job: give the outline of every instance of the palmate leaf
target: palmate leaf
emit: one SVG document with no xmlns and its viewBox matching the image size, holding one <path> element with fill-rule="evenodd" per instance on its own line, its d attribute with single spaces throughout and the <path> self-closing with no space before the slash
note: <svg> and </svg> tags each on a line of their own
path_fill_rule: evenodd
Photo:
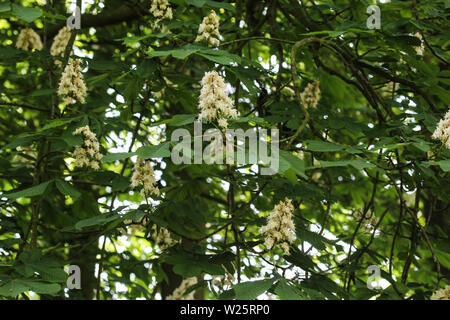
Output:
<svg viewBox="0 0 450 320">
<path fill-rule="evenodd" d="M 51 181 L 47 181 L 35 186 L 19 191 L 7 194 L 1 195 L 9 199 L 15 199 L 25 197 L 29 198 L 31 197 L 40 196 L 44 194 L 50 184 L 53 183 L 53 180 L 49 180 Z"/>
<path fill-rule="evenodd" d="M 295 156 L 291 153 L 284 150 L 280 150 L 279 153 L 279 173 L 282 174 L 291 168 L 298 174 L 302 177 L 306 179 L 308 178 L 305 174 L 305 164 L 303 160 Z"/>
<path fill-rule="evenodd" d="M 233 286 L 233 289 L 235 293 L 235 298 L 238 300 L 251 300 L 255 299 L 260 295 L 264 293 L 271 288 L 275 281 L 275 277 L 271 279 L 259 280 L 240 283 Z"/>
<path fill-rule="evenodd" d="M 112 221 L 113 221 L 124 218 L 115 212 L 111 212 L 97 216 L 81 220 L 75 224 L 75 229 L 80 230 L 87 227 L 97 226 L 101 226 Z"/>
<path fill-rule="evenodd" d="M 168 143 L 161 143 L 161 144 L 153 146 L 144 146 L 139 148 L 136 152 L 136 154 L 140 157 L 144 159 L 155 158 L 159 158 L 170 157 L 171 155 L 169 148 L 170 144 Z"/>
<path fill-rule="evenodd" d="M 315 140 L 306 140 L 305 142 L 307 146 L 307 150 L 318 152 L 332 152 L 341 151 L 345 149 L 345 147 L 337 145 L 333 143 Z"/>
<path fill-rule="evenodd" d="M 42 12 L 38 9 L 29 7 L 24 7 L 16 4 L 12 4 L 12 12 L 14 15 L 28 23 L 30 23 L 36 19 L 42 16 Z"/>
<path fill-rule="evenodd" d="M 32 291 L 41 294 L 55 295 L 61 290 L 61 286 L 55 283 L 48 283 L 40 281 L 28 280 L 17 279 L 13 279 L 8 281 L 0 287 L 0 296 L 13 297 L 17 296 L 22 293 L 28 291 Z"/>
<path fill-rule="evenodd" d="M 285 279 L 280 279 L 277 283 L 274 293 L 278 295 L 281 300 L 305 300 L 305 297 L 298 292 L 298 290 L 290 285 L 288 283 Z"/>
<path fill-rule="evenodd" d="M 119 153 L 111 153 L 104 156 L 101 160 L 101 161 L 106 163 L 111 162 L 117 161 L 118 160 L 122 160 L 128 158 L 137 154 L 136 152 L 121 152 Z"/>
<path fill-rule="evenodd" d="M 0 13 L 7 12 L 11 10 L 11 5 L 10 1 L 5 1 L 7 2 L 1 2 L 0 5 Z"/>
<path fill-rule="evenodd" d="M 56 179 L 55 182 L 57 188 L 62 194 L 70 196 L 75 202 L 81 195 L 81 193 L 74 187 L 69 183 L 65 181 L 60 179 Z"/>
</svg>

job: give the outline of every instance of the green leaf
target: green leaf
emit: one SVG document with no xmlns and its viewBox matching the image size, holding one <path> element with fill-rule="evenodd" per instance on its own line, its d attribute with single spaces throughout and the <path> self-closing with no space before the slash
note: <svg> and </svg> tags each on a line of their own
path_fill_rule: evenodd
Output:
<svg viewBox="0 0 450 320">
<path fill-rule="evenodd" d="M 26 22 L 30 23 L 41 16 L 42 16 L 42 11 L 39 10 L 34 8 L 27 7 L 23 7 L 19 5 L 15 4 L 12 4 L 12 12 L 19 18 L 25 21 Z"/>
<path fill-rule="evenodd" d="M 275 294 L 277 294 L 281 300 L 304 300 L 305 298 L 299 294 L 297 292 L 294 288 L 287 283 L 285 279 L 280 279 L 280 282 L 279 280 L 275 289 Z"/>
<path fill-rule="evenodd" d="M 48 283 L 37 281 L 23 281 L 24 284 L 29 286 L 30 290 L 35 292 L 39 294 L 55 295 L 61 290 L 61 286 L 55 283 Z"/>
<path fill-rule="evenodd" d="M 183 48 L 165 51 L 151 51 L 147 52 L 149 58 L 158 57 L 171 55 L 175 58 L 180 59 L 184 59 L 190 55 L 200 50 L 197 48 L 191 48 L 185 47 L 187 48 Z"/>
<path fill-rule="evenodd" d="M 156 51 L 155 50 L 147 52 L 148 57 L 153 58 L 153 57 L 157 57 L 166 56 L 171 54 L 172 50 L 160 51 Z"/>
<path fill-rule="evenodd" d="M 28 95 L 33 97 L 38 96 L 43 96 L 50 95 L 58 91 L 56 90 L 58 89 L 37 89 L 39 90 L 35 90 Z"/>
<path fill-rule="evenodd" d="M 285 259 L 290 262 L 298 266 L 304 270 L 314 270 L 315 266 L 315 265 L 309 256 L 308 256 L 296 249 L 292 250 L 289 256 L 285 256 Z"/>
<path fill-rule="evenodd" d="M 286 171 L 291 168 L 298 174 L 302 177 L 306 179 L 308 178 L 305 174 L 305 164 L 303 160 L 295 156 L 289 152 L 284 150 L 279 150 L 279 173 L 282 174 Z"/>
<path fill-rule="evenodd" d="M 270 279 L 260 280 L 240 283 L 233 286 L 236 296 L 236 300 L 251 300 L 255 299 L 260 295 L 266 292 L 273 284 L 275 280 L 274 278 Z"/>
<path fill-rule="evenodd" d="M 145 216 L 145 212 L 141 210 L 132 210 L 124 215 L 123 218 L 126 219 L 132 220 L 134 222 L 138 222 L 141 218 Z"/>
<path fill-rule="evenodd" d="M 328 142 L 321 141 L 315 140 L 308 140 L 304 142 L 307 144 L 307 150 L 317 152 L 332 152 L 341 151 L 345 149 L 345 147 L 341 146 Z"/>
<path fill-rule="evenodd" d="M 236 8 L 229 3 L 225 2 L 221 2 L 209 0 L 207 0 L 205 1 L 208 6 L 216 8 L 221 8 L 232 11 L 234 12 Z"/>
<path fill-rule="evenodd" d="M 134 77 L 128 84 L 123 93 L 123 95 L 126 101 L 131 101 L 137 98 L 138 95 L 142 87 L 141 79 L 137 77 Z"/>
<path fill-rule="evenodd" d="M 154 146 L 144 146 L 139 148 L 136 153 L 138 156 L 144 159 L 155 158 L 159 158 L 170 157 L 171 155 L 169 148 L 169 143 L 162 143 L 162 144 Z"/>
<path fill-rule="evenodd" d="M 325 161 L 323 160 L 319 161 L 322 168 L 333 167 L 340 167 L 351 166 L 358 170 L 361 170 L 365 168 L 372 168 L 376 167 L 375 165 L 367 161 L 360 159 L 356 159 L 354 160 L 333 161 Z"/>
<path fill-rule="evenodd" d="M 0 288 L 0 296 L 13 297 L 14 297 L 30 289 L 28 285 L 24 284 L 22 281 L 18 280 L 10 280 L 3 284 Z"/>
<path fill-rule="evenodd" d="M 209 60 L 222 65 L 229 65 L 235 62 L 232 58 L 225 56 L 214 55 L 208 54 L 204 54 L 200 53 L 197 55 L 199 55 Z"/>
<path fill-rule="evenodd" d="M 101 226 L 109 222 L 122 218 L 117 212 L 110 212 L 108 213 L 78 221 L 75 225 L 75 229 L 80 230 L 87 227 L 96 226 Z"/>
<path fill-rule="evenodd" d="M 309 242 L 311 245 L 319 250 L 325 250 L 326 248 L 324 242 L 327 242 L 327 239 L 317 234 L 306 229 L 302 226 L 297 226 L 296 231 L 297 237 L 303 241 Z"/>
<path fill-rule="evenodd" d="M 17 136 L 13 141 L 2 148 L 2 150 L 9 149 L 13 149 L 19 146 L 27 146 L 31 144 L 33 142 L 39 139 L 41 136 L 33 134 L 34 135 L 30 135 L 24 134 L 26 135 Z"/>
<path fill-rule="evenodd" d="M 448 160 L 442 160 L 437 162 L 437 163 L 441 168 L 444 172 L 446 172 L 450 171 L 450 159 L 446 159 Z"/>
<path fill-rule="evenodd" d="M 196 114 L 178 114 L 180 115 L 176 115 L 167 121 L 167 123 L 168 125 L 177 127 L 179 126 L 183 126 L 194 122 L 194 121 L 197 116 Z"/>
<path fill-rule="evenodd" d="M 54 180 L 50 180 L 35 186 L 17 192 L 1 195 L 9 199 L 15 199 L 25 197 L 31 197 L 43 195 L 49 185 Z"/>
<path fill-rule="evenodd" d="M 177 50 L 172 50 L 171 55 L 175 58 L 180 59 L 184 59 L 193 53 L 199 50 L 195 49 L 175 49 Z"/>
<path fill-rule="evenodd" d="M 5 12 L 7 12 L 11 10 L 11 5 L 10 1 L 8 1 L 0 3 L 0 13 Z"/>
<path fill-rule="evenodd" d="M 43 11 L 43 17 L 54 19 L 56 20 L 67 21 L 67 17 L 61 14 L 59 14 L 55 15 L 49 12 Z"/>
<path fill-rule="evenodd" d="M 203 7 L 203 6 L 206 2 L 206 0 L 185 0 L 185 2 L 186 4 L 195 6 L 199 8 Z"/>
<path fill-rule="evenodd" d="M 137 154 L 136 152 L 123 152 L 119 153 L 112 153 L 108 154 L 101 159 L 102 162 L 106 163 L 124 159 L 128 158 Z"/>
<path fill-rule="evenodd" d="M 420 163 L 426 167 L 428 167 L 432 165 L 439 165 L 444 172 L 446 172 L 450 171 L 450 159 L 446 159 L 446 160 L 427 162 Z"/>
<path fill-rule="evenodd" d="M 266 120 L 264 118 L 255 116 L 249 116 L 247 117 L 242 117 L 234 121 L 234 122 L 239 123 L 246 123 L 253 122 L 257 124 L 262 124 L 266 123 Z"/>
<path fill-rule="evenodd" d="M 45 294 L 54 295 L 58 293 L 61 289 L 60 285 L 53 283 L 47 283 L 39 281 L 30 280 L 14 279 L 15 280 L 10 280 L 0 287 L 0 296 L 5 296 L 14 297 L 22 293 L 27 291 L 31 291 L 35 292 L 39 294 Z"/>
<path fill-rule="evenodd" d="M 37 130 L 39 131 L 36 132 L 42 132 L 46 130 L 51 129 L 62 126 L 66 125 L 72 122 L 80 119 L 82 117 L 78 116 L 80 117 L 69 118 L 65 118 L 53 120 L 45 125 L 45 126 Z"/>
<path fill-rule="evenodd" d="M 65 181 L 60 179 L 56 179 L 55 184 L 58 189 L 62 194 L 70 196 L 73 200 L 74 201 L 76 201 L 81 195 L 81 193 L 69 183 Z"/>
</svg>

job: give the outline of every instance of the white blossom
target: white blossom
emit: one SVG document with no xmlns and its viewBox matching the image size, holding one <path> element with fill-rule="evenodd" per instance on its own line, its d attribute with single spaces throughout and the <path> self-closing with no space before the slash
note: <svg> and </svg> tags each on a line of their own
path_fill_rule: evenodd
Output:
<svg viewBox="0 0 450 320">
<path fill-rule="evenodd" d="M 40 37 L 33 29 L 29 28 L 25 28 L 21 30 L 19 35 L 17 39 L 16 46 L 19 49 L 25 50 L 27 51 L 32 49 L 41 50 L 43 47 Z"/>
<path fill-rule="evenodd" d="M 450 109 L 445 115 L 443 119 L 440 120 L 432 136 L 433 139 L 437 139 L 441 140 L 445 147 L 449 149 L 450 149 Z"/>
<path fill-rule="evenodd" d="M 65 51 L 67 45 L 69 41 L 71 34 L 71 33 L 70 29 L 66 26 L 62 28 L 61 28 L 58 33 L 55 37 L 52 44 L 50 51 L 50 52 L 53 56 L 62 57 Z M 60 65 L 61 61 L 57 60 L 56 59 L 55 64 Z"/>
<path fill-rule="evenodd" d="M 156 180 L 154 176 L 154 172 L 153 167 L 149 161 L 143 160 L 139 157 L 134 167 L 132 176 L 131 181 L 131 187 L 135 188 L 139 186 L 142 186 L 140 193 L 145 199 L 152 194 L 159 195 L 160 193 L 159 189 L 156 185 Z"/>
<path fill-rule="evenodd" d="M 172 9 L 169 4 L 170 3 L 166 0 L 152 0 L 150 11 L 152 14 L 156 19 L 155 24 L 164 19 L 166 19 L 171 20 L 173 17 L 172 13 Z"/>
<path fill-rule="evenodd" d="M 295 227 L 292 215 L 294 208 L 292 204 L 292 200 L 285 198 L 285 201 L 280 201 L 274 208 L 270 213 L 267 219 L 267 224 L 261 228 L 261 232 L 266 236 L 265 242 L 266 248 L 271 249 L 277 243 L 285 253 L 289 255 L 289 243 L 293 243 L 295 240 Z"/>
<path fill-rule="evenodd" d="M 450 300 L 450 285 L 445 286 L 447 287 L 438 290 L 429 298 L 432 300 Z"/>
<path fill-rule="evenodd" d="M 170 247 L 173 246 L 179 242 L 171 238 L 170 231 L 165 228 L 160 227 L 158 231 L 157 225 L 153 225 L 152 230 L 152 237 L 161 250 L 165 250 Z"/>
<path fill-rule="evenodd" d="M 315 108 L 317 105 L 320 99 L 320 92 L 319 81 L 315 80 L 314 82 L 310 83 L 300 95 L 302 103 L 305 108 Z"/>
<path fill-rule="evenodd" d="M 421 44 L 419 46 L 415 46 L 414 48 L 417 54 L 418 55 L 423 56 L 425 49 L 425 48 L 422 35 L 418 32 L 417 32 L 413 35 L 420 40 Z"/>
<path fill-rule="evenodd" d="M 220 43 L 219 36 L 220 38 L 219 27 L 219 22 L 216 14 L 214 10 L 210 10 L 212 11 L 206 16 L 204 18 L 201 24 L 199 25 L 198 34 L 195 41 L 196 42 L 206 41 L 210 45 L 214 47 L 218 47 Z"/>
<path fill-rule="evenodd" d="M 219 126 L 225 129 L 228 125 L 227 118 L 236 119 L 239 117 L 239 112 L 234 107 L 234 103 L 226 91 L 226 85 L 222 77 L 215 71 L 206 72 L 202 80 L 202 86 L 199 99 L 199 107 L 201 110 L 198 120 L 205 119 L 209 122 L 211 122 L 217 119 Z"/>
<path fill-rule="evenodd" d="M 100 152 L 100 145 L 97 139 L 96 134 L 92 132 L 88 126 L 84 126 L 77 129 L 72 133 L 75 135 L 82 135 L 83 139 L 83 145 L 75 148 L 73 155 L 75 159 L 74 167 L 89 167 L 95 170 L 100 170 L 100 161 L 103 156 Z"/>
<path fill-rule="evenodd" d="M 60 81 L 58 90 L 58 94 L 63 100 L 67 104 L 73 104 L 77 101 L 84 104 L 87 91 L 83 76 L 81 72 L 81 62 L 78 58 L 74 60 L 70 60 L 65 68 Z"/>
</svg>

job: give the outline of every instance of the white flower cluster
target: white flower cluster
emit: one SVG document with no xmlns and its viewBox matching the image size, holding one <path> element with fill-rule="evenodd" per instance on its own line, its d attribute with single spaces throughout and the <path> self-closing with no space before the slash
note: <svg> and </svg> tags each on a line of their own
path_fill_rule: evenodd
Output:
<svg viewBox="0 0 450 320">
<path fill-rule="evenodd" d="M 43 47 L 40 37 L 33 29 L 29 28 L 25 28 L 23 29 L 22 29 L 17 39 L 16 47 L 19 49 L 25 50 L 27 51 L 32 49 L 41 50 Z"/>
<path fill-rule="evenodd" d="M 220 127 L 227 128 L 228 125 L 227 118 L 237 119 L 239 116 L 239 112 L 234 107 L 234 103 L 226 91 L 226 85 L 223 78 L 215 71 L 206 72 L 202 80 L 202 86 L 199 99 L 199 108 L 202 110 L 199 116 L 199 120 L 205 119 L 209 122 L 217 120 Z"/>
<path fill-rule="evenodd" d="M 149 161 L 143 160 L 139 157 L 134 167 L 132 176 L 131 181 L 131 187 L 135 188 L 142 185 L 143 188 L 141 189 L 140 193 L 145 199 L 152 194 L 159 195 L 160 191 L 156 185 L 156 180 L 154 176 L 154 172 L 153 167 Z"/>
<path fill-rule="evenodd" d="M 278 205 L 276 205 L 269 215 L 267 220 L 267 224 L 261 228 L 261 232 L 266 235 L 265 244 L 269 250 L 276 244 L 280 246 L 286 254 L 289 254 L 289 243 L 293 243 L 295 240 L 295 226 L 292 218 L 292 214 L 294 210 L 294 206 L 292 204 L 292 200 L 285 198 L 285 201 L 280 201 Z"/>
<path fill-rule="evenodd" d="M 84 166 L 89 167 L 95 170 L 100 170 L 100 161 L 103 156 L 100 152 L 100 145 L 97 139 L 96 134 L 92 132 L 88 126 L 84 126 L 77 129 L 72 133 L 75 135 L 82 135 L 84 140 L 82 146 L 75 147 L 74 154 L 75 162 L 74 167 L 82 167 Z"/>
<path fill-rule="evenodd" d="M 214 47 L 218 47 L 220 43 L 219 36 L 220 38 L 219 27 L 219 22 L 216 14 L 214 10 L 210 10 L 212 11 L 206 16 L 204 18 L 198 29 L 198 35 L 196 38 L 195 42 L 199 42 L 204 41 L 208 42 L 208 44 Z"/>
<path fill-rule="evenodd" d="M 450 149 L 450 109 L 445 115 L 443 119 L 440 120 L 432 136 L 433 139 L 440 139 L 445 146 L 446 148 Z"/>
<path fill-rule="evenodd" d="M 446 287 L 436 291 L 430 298 L 432 300 L 450 300 L 450 285 L 447 285 Z"/>
<path fill-rule="evenodd" d="M 423 56 L 425 49 L 425 48 L 422 35 L 418 32 L 417 32 L 413 35 L 421 41 L 421 45 L 419 46 L 415 46 L 414 48 L 417 54 L 418 55 Z"/>
<path fill-rule="evenodd" d="M 81 62 L 78 58 L 74 60 L 70 60 L 65 69 L 61 77 L 58 90 L 58 95 L 63 98 L 64 102 L 67 104 L 73 104 L 77 101 L 84 104 L 87 91 L 83 76 L 81 72 Z"/>
<path fill-rule="evenodd" d="M 172 9 L 169 4 L 170 3 L 166 0 L 153 0 L 151 6 L 150 11 L 152 14 L 156 19 L 156 20 L 155 24 L 164 19 L 169 19 L 170 21 L 173 17 L 172 13 Z"/>
<path fill-rule="evenodd" d="M 315 108 L 317 105 L 320 99 L 320 92 L 319 81 L 315 80 L 307 86 L 303 92 L 300 95 L 302 103 L 305 108 Z"/>
<path fill-rule="evenodd" d="M 369 232 L 373 230 L 379 221 L 380 220 L 376 217 L 372 211 L 368 210 L 365 215 L 362 209 L 357 209 L 359 210 L 354 211 L 353 216 L 360 221 L 361 221 L 361 226 L 363 231 Z"/>
<path fill-rule="evenodd" d="M 170 247 L 173 246 L 179 242 L 171 238 L 169 230 L 165 228 L 159 228 L 159 232 L 156 225 L 153 225 L 152 230 L 152 237 L 161 250 L 165 250 Z"/>
<path fill-rule="evenodd" d="M 193 300 L 194 298 L 195 290 L 190 292 L 191 293 L 185 294 L 185 293 L 188 288 L 196 284 L 197 284 L 197 278 L 195 277 L 190 277 L 192 278 L 185 279 L 181 282 L 180 286 L 174 290 L 172 294 L 166 297 L 166 300 Z"/>
<path fill-rule="evenodd" d="M 66 26 L 61 29 L 60 29 L 58 33 L 55 37 L 52 44 L 50 51 L 50 52 L 53 56 L 57 56 L 62 57 L 65 51 L 65 49 L 70 39 L 71 33 L 70 29 Z M 56 59 L 55 64 L 60 65 L 61 61 L 57 60 Z"/>
</svg>

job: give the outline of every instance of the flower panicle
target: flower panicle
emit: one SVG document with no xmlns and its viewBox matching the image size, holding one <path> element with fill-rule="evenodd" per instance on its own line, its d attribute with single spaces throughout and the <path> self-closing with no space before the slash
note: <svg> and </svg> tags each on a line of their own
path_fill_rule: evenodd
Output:
<svg viewBox="0 0 450 320">
<path fill-rule="evenodd" d="M 71 34 L 70 28 L 66 26 L 62 28 L 61 28 L 58 33 L 55 37 L 51 46 L 50 51 L 51 54 L 56 57 L 62 57 L 69 42 Z M 55 64 L 57 65 L 61 65 L 61 61 L 57 60 L 55 60 Z"/>
<path fill-rule="evenodd" d="M 20 31 L 16 44 L 16 48 L 28 51 L 34 49 L 38 50 L 42 50 L 43 46 L 42 42 L 39 35 L 32 29 L 30 28 L 25 28 Z"/>
<path fill-rule="evenodd" d="M 179 242 L 172 238 L 170 232 L 165 228 L 160 227 L 158 231 L 157 225 L 153 225 L 152 230 L 152 237 L 161 250 L 165 250 L 177 244 Z"/>
<path fill-rule="evenodd" d="M 139 186 L 143 186 L 142 187 L 140 194 L 145 198 L 153 194 L 158 196 L 160 193 L 156 180 L 154 176 L 154 171 L 153 167 L 149 161 L 143 160 L 139 157 L 134 167 L 132 176 L 131 181 L 131 187 L 135 188 Z"/>
<path fill-rule="evenodd" d="M 212 10 L 208 15 L 204 17 L 202 22 L 199 26 L 198 32 L 198 36 L 196 38 L 195 42 L 199 42 L 204 41 L 213 47 L 218 47 L 220 43 L 219 22 L 216 14 L 214 10 Z"/>
<path fill-rule="evenodd" d="M 170 3 L 166 0 L 152 0 L 150 11 L 152 14 L 156 19 L 155 24 L 157 24 L 162 20 L 166 19 L 171 20 L 173 17 L 172 9 L 169 4 Z"/>
<path fill-rule="evenodd" d="M 436 291 L 430 298 L 432 300 L 450 300 L 450 285 L 448 285 L 444 288 L 442 288 Z"/>
<path fill-rule="evenodd" d="M 270 213 L 267 219 L 267 224 L 261 228 L 261 232 L 266 236 L 265 244 L 268 249 L 272 249 L 276 243 L 278 244 L 286 254 L 289 254 L 289 244 L 294 242 L 296 238 L 295 235 L 295 226 L 293 220 L 293 215 L 294 207 L 291 200 L 285 197 L 285 200 L 278 203 Z"/>
<path fill-rule="evenodd" d="M 432 136 L 432 139 L 439 139 L 447 149 L 450 149 L 450 109 L 445 115 L 439 122 Z"/>
<path fill-rule="evenodd" d="M 75 135 L 82 135 L 83 139 L 83 144 L 75 148 L 73 155 L 75 159 L 74 167 L 86 167 L 91 168 L 95 170 L 99 170 L 101 166 L 100 165 L 100 161 L 103 156 L 100 151 L 100 145 L 97 139 L 96 134 L 92 132 L 88 126 L 84 126 L 77 129 L 72 133 Z"/>
<path fill-rule="evenodd" d="M 223 78 L 215 71 L 209 71 L 211 72 L 206 72 L 201 82 L 202 86 L 199 99 L 199 108 L 202 110 L 199 116 L 199 120 L 206 119 L 206 121 L 211 122 L 217 119 L 219 127 L 227 128 L 228 124 L 227 119 L 238 119 L 240 115 L 238 111 L 234 107 L 234 103 L 226 91 L 226 85 Z"/>
<path fill-rule="evenodd" d="M 301 101 L 304 107 L 307 108 L 315 108 L 317 105 L 321 97 L 320 92 L 320 82 L 316 80 L 311 83 L 307 85 L 307 86 L 304 90 L 300 95 Z"/>
<path fill-rule="evenodd" d="M 58 94 L 63 100 L 67 104 L 73 104 L 77 102 L 77 101 L 83 104 L 86 102 L 85 99 L 87 94 L 87 90 L 82 73 L 81 64 L 81 59 L 71 59 L 65 68 L 61 77 L 58 90 Z"/>
</svg>

